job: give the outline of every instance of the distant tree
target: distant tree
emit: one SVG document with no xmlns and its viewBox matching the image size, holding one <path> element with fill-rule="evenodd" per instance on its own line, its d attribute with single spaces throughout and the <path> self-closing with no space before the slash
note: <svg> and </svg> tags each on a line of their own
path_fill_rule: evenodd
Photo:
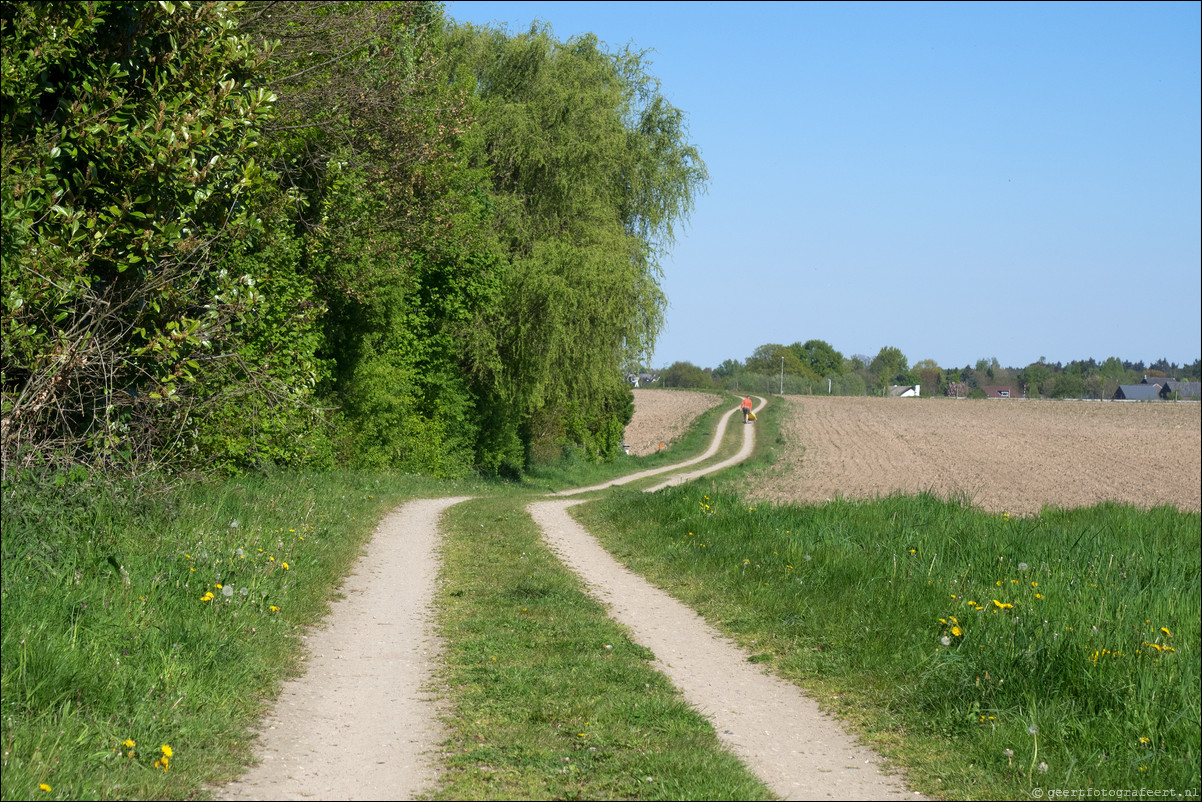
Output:
<svg viewBox="0 0 1202 802">
<path fill-rule="evenodd" d="M 1079 398 L 1084 396 L 1084 384 L 1081 376 L 1076 373 L 1062 371 L 1050 379 L 1045 381 L 1042 390 L 1043 394 L 1055 398 Z"/>
<path fill-rule="evenodd" d="M 777 375 L 782 371 L 787 375 L 800 376 L 812 379 L 820 378 L 812 373 L 791 348 L 778 344 L 765 344 L 758 347 L 753 354 L 746 359 L 744 364 L 747 371 L 753 373 Z"/>
<path fill-rule="evenodd" d="M 723 379 L 734 376 L 743 369 L 743 365 L 737 360 L 727 359 L 711 371 L 714 378 Z"/>
<path fill-rule="evenodd" d="M 844 356 L 829 344 L 822 340 L 812 339 L 802 343 L 795 343 L 788 347 L 796 353 L 801 361 L 810 368 L 813 374 L 819 377 L 824 377 L 843 372 Z"/>
<path fill-rule="evenodd" d="M 1001 368 L 1000 364 L 995 356 L 990 358 L 982 358 L 978 360 L 975 367 L 975 371 L 979 374 L 986 376 L 991 382 L 995 380 L 998 372 Z"/>
<path fill-rule="evenodd" d="M 981 387 L 976 387 L 969 390 L 968 398 L 973 399 L 985 399 L 988 397 L 985 391 Z"/>
<path fill-rule="evenodd" d="M 923 395 L 935 395 L 943 381 L 943 370 L 931 359 L 925 359 L 915 364 L 911 372 L 917 375 L 918 383 L 922 385 Z"/>
<path fill-rule="evenodd" d="M 869 368 L 877 377 L 882 386 L 892 383 L 903 383 L 907 381 L 909 372 L 908 361 L 899 348 L 884 346 L 878 353 L 869 366 Z"/>
<path fill-rule="evenodd" d="M 947 383 L 946 388 L 946 395 L 950 397 L 961 398 L 968 397 L 970 393 L 970 388 L 964 381 L 952 381 Z"/>
<path fill-rule="evenodd" d="M 1104 378 L 1113 380 L 1120 383 L 1126 379 L 1126 372 L 1121 360 L 1113 356 L 1106 359 L 1099 367 L 1099 372 Z"/>
<path fill-rule="evenodd" d="M 714 388 L 714 383 L 710 375 L 701 368 L 689 362 L 677 361 L 660 373 L 661 382 L 663 387 L 681 388 Z"/>
<path fill-rule="evenodd" d="M 1053 367 L 1041 361 L 1029 365 L 1021 371 L 1021 378 L 1026 384 L 1028 388 L 1028 397 L 1037 397 L 1043 393 L 1043 386 L 1053 375 Z"/>
<path fill-rule="evenodd" d="M 1150 364 L 1148 368 L 1163 372 L 1164 375 L 1170 377 L 1178 375 L 1180 371 L 1180 367 L 1175 363 L 1171 363 L 1164 357 Z"/>
</svg>

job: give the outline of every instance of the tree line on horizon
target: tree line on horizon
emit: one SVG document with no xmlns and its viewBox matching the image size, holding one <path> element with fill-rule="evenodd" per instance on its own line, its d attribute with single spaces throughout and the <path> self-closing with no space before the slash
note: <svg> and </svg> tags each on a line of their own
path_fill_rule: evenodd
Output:
<svg viewBox="0 0 1202 802">
<path fill-rule="evenodd" d="M 4 467 L 56 460 L 120 468 L 155 466 L 175 470 L 347 465 L 457 476 L 470 471 L 511 476 L 573 448 L 597 459 L 617 454 L 633 406 L 621 368 L 649 353 L 664 319 L 659 264 L 709 176 L 680 111 L 668 102 L 640 50 L 608 50 L 591 34 L 560 41 L 544 23 L 520 33 L 456 23 L 437 2 L 18 3 L 0 6 L 3 48 L 2 173 L 0 428 Z"/>
<path fill-rule="evenodd" d="M 1100 363 L 1092 358 L 1064 363 L 1039 360 L 1022 367 L 1003 367 L 995 357 L 978 359 L 974 365 L 941 368 L 933 359 L 923 359 L 911 365 L 900 349 L 885 345 L 874 357 L 861 354 L 845 356 L 824 340 L 813 339 L 788 345 L 764 344 L 743 360 L 727 359 L 714 368 L 703 368 L 681 360 L 658 372 L 661 387 L 764 392 L 782 392 L 796 394 L 885 395 L 890 386 L 920 386 L 922 396 L 985 397 L 984 387 L 1007 386 L 1031 398 L 1111 398 L 1120 385 L 1139 384 L 1144 378 L 1163 377 L 1185 381 L 1198 381 L 1202 370 L 1199 360 L 1184 366 L 1161 359 L 1147 364 L 1110 357 Z"/>
</svg>

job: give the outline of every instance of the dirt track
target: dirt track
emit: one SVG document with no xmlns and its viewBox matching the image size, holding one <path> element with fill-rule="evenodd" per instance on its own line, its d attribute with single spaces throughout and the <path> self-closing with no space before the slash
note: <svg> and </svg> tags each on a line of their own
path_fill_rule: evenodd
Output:
<svg viewBox="0 0 1202 802">
<path fill-rule="evenodd" d="M 1113 500 L 1147 508 L 1166 504 L 1197 511 L 1202 505 L 1202 405 L 1191 402 L 1170 403 L 860 398 L 850 397 L 786 396 L 790 409 L 782 429 L 786 440 L 780 464 L 748 487 L 749 496 L 783 502 L 818 502 L 837 497 L 865 497 L 931 491 L 941 496 L 964 497 L 987 511 L 1034 514 L 1046 505 L 1076 508 Z"/>
<path fill-rule="evenodd" d="M 243 779 L 217 791 L 224 799 L 414 799 L 436 784 L 439 709 L 428 691 L 438 647 L 429 616 L 437 563 L 437 527 L 441 512 L 462 498 L 412 501 L 385 518 L 346 587 L 347 598 L 335 606 L 325 628 L 309 638 L 310 671 L 286 687 L 260 738 L 259 763 Z M 878 758 L 851 739 L 795 687 L 770 676 L 684 606 L 616 563 L 565 511 L 572 499 L 533 503 L 531 512 L 552 547 L 639 642 L 656 653 L 658 666 L 714 724 L 722 740 L 780 796 L 790 799 L 896 799 L 916 797 L 876 768 Z M 750 455 L 755 426 L 741 426 L 745 440 L 741 452 L 722 466 Z M 682 482 L 678 473 L 663 484 Z"/>
</svg>

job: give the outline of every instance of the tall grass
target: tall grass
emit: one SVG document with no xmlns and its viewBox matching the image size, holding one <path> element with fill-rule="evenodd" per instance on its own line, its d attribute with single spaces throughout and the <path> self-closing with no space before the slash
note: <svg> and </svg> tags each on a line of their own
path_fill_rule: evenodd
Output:
<svg viewBox="0 0 1202 802">
<path fill-rule="evenodd" d="M 956 797 L 1027 798 L 1034 787 L 1199 787 L 1200 516 L 1167 508 L 1145 511 L 1114 504 L 1023 518 L 985 514 L 966 505 L 922 495 L 804 507 L 750 505 L 739 497 L 697 483 L 648 495 L 617 493 L 583 511 L 588 526 L 628 563 L 703 612 L 788 677 L 832 697 L 894 756 L 918 765 L 915 775 L 926 789 Z"/>
<path fill-rule="evenodd" d="M 295 671 L 301 630 L 324 616 L 335 586 L 349 570 L 382 513 L 406 497 L 444 493 L 445 484 L 408 477 L 387 478 L 346 473 L 244 479 L 218 484 L 170 488 L 124 485 L 78 471 L 45 481 L 24 477 L 4 484 L 2 516 L 2 680 L 3 798 L 180 798 L 194 795 L 205 783 L 233 778 L 250 759 L 249 729 L 282 679 Z"/>
</svg>

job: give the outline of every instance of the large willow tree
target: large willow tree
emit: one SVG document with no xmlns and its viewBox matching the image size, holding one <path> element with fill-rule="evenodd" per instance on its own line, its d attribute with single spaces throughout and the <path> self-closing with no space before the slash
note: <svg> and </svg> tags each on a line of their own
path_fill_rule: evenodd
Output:
<svg viewBox="0 0 1202 802">
<path fill-rule="evenodd" d="M 457 77 L 475 84 L 475 128 L 468 143 L 474 163 L 488 166 L 499 234 L 509 260 L 500 302 L 488 321 L 496 335 L 500 369 L 483 394 L 494 418 L 484 435 L 493 437 L 494 454 L 506 451 L 503 443 L 521 441 L 534 459 L 552 456 L 563 443 L 584 445 L 593 455 L 614 454 L 629 416 L 629 393 L 622 381 L 620 368 L 649 353 L 662 324 L 665 299 L 659 285 L 660 261 L 708 175 L 695 147 L 689 143 L 683 114 L 664 99 L 641 54 L 628 49 L 610 53 L 590 34 L 561 43 L 546 26 L 536 25 L 523 34 L 463 26 L 454 30 L 449 44 Z"/>
</svg>

